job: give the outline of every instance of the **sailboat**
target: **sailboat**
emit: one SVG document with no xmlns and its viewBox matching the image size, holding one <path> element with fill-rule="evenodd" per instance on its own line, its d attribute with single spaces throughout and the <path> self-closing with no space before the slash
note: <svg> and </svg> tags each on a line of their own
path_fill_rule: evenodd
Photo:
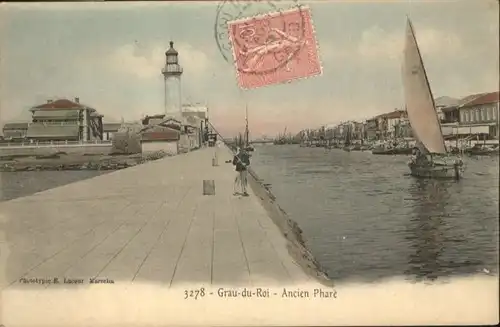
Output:
<svg viewBox="0 0 500 327">
<path fill-rule="evenodd" d="M 413 26 L 408 17 L 406 30 L 402 72 L 403 76 L 404 94 L 406 102 L 406 107 L 409 121 L 417 142 L 412 159 L 408 164 L 412 176 L 428 178 L 442 178 L 459 179 L 463 176 L 464 168 L 463 163 L 460 157 L 451 155 L 446 148 L 435 106 L 434 100 L 416 38 Z"/>
</svg>

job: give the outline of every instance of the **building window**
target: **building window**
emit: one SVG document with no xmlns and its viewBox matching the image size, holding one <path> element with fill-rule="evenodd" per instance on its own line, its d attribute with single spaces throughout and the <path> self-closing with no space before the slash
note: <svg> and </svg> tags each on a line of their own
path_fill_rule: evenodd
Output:
<svg viewBox="0 0 500 327">
<path fill-rule="evenodd" d="M 487 107 L 485 108 L 486 114 L 486 120 L 489 121 L 491 120 L 491 109 L 493 108 L 489 107 Z"/>
<path fill-rule="evenodd" d="M 486 119 L 486 113 L 487 107 L 482 107 L 480 109 L 480 113 L 481 117 L 480 119 L 481 121 L 485 121 Z"/>
<path fill-rule="evenodd" d="M 494 105 L 496 106 L 492 107 L 492 115 L 494 120 L 496 120 L 498 116 L 498 105 Z"/>
<path fill-rule="evenodd" d="M 470 111 L 468 110 L 467 109 L 464 113 L 465 117 L 465 121 L 468 122 L 470 122 Z"/>
</svg>

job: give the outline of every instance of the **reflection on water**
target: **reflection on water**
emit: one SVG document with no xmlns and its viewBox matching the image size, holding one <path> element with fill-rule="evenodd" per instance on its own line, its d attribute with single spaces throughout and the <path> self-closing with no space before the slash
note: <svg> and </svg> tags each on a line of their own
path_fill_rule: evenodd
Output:
<svg viewBox="0 0 500 327">
<path fill-rule="evenodd" d="M 443 225 L 445 223 L 443 218 L 447 216 L 446 206 L 449 196 L 447 188 L 449 187 L 448 183 L 441 181 L 415 179 L 415 182 L 409 190 L 410 200 L 414 202 L 413 209 L 416 214 L 410 217 L 408 225 L 408 234 L 405 238 L 413 251 L 409 256 L 407 273 L 411 275 L 415 275 L 418 279 L 425 278 L 433 280 L 444 273 L 440 267 L 448 265 L 443 262 L 442 254 L 446 245 Z"/>
<path fill-rule="evenodd" d="M 340 150 L 325 151 L 313 148 L 301 148 L 297 146 L 258 146 L 252 158 L 252 165 L 262 179 L 269 184 L 280 205 L 302 227 L 307 244 L 318 260 L 327 270 L 330 277 L 339 280 L 365 280 L 370 281 L 398 276 L 419 280 L 434 280 L 439 277 L 474 274 L 484 271 L 497 272 L 498 268 L 498 158 L 465 158 L 467 167 L 465 177 L 460 182 L 418 179 L 408 176 L 407 156 L 379 156 L 366 152 L 347 152 Z"/>
</svg>

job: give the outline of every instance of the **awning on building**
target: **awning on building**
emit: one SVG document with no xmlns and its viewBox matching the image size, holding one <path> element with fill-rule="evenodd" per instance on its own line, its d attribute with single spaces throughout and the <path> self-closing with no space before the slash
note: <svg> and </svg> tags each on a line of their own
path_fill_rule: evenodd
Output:
<svg viewBox="0 0 500 327">
<path fill-rule="evenodd" d="M 79 116 L 79 110 L 38 110 L 33 113 L 33 118 L 36 119 L 47 119 L 56 120 L 77 119 Z"/>
<path fill-rule="evenodd" d="M 46 139 L 48 138 L 53 139 L 74 139 L 79 137 L 79 127 L 75 125 L 56 125 L 58 126 L 51 125 L 33 124 L 29 126 L 27 133 L 27 137 L 37 139 L 35 138 Z"/>
<path fill-rule="evenodd" d="M 4 131 L 4 137 L 7 138 L 22 138 L 24 137 L 26 133 L 21 131 L 7 130 L 8 131 Z"/>
<path fill-rule="evenodd" d="M 3 128 L 4 132 L 6 130 L 27 130 L 29 123 L 6 123 Z"/>
<path fill-rule="evenodd" d="M 120 128 L 122 124 L 120 123 L 103 123 L 103 131 L 106 132 L 117 132 Z"/>
<path fill-rule="evenodd" d="M 474 134 L 472 135 L 479 134 L 489 134 L 490 129 L 490 125 L 480 125 L 472 126 L 474 125 L 470 126 L 458 126 L 460 127 L 452 126 L 442 126 L 442 132 L 444 136 L 453 135 L 465 135 Z"/>
</svg>

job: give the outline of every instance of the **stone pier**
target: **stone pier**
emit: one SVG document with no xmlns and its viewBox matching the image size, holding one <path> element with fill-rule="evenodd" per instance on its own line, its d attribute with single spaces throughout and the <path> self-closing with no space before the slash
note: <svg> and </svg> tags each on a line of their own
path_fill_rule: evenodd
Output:
<svg viewBox="0 0 500 327">
<path fill-rule="evenodd" d="M 3 227 L 2 256 L 4 270 L 1 275 L 0 290 L 32 287 L 47 288 L 69 287 L 63 283 L 37 283 L 35 279 L 71 279 L 85 287 L 91 278 L 120 282 L 160 283 L 171 287 L 183 283 L 246 285 L 250 286 L 281 283 L 301 283 L 312 279 L 289 254 L 287 240 L 251 190 L 249 197 L 233 196 L 234 167 L 225 161 L 232 159 L 228 149 L 219 149 L 219 166 L 212 166 L 213 148 L 206 148 L 189 153 L 152 162 L 38 193 L 34 195 L 0 203 L 0 220 Z M 215 184 L 215 195 L 203 195 L 203 180 L 213 180 Z"/>
</svg>

